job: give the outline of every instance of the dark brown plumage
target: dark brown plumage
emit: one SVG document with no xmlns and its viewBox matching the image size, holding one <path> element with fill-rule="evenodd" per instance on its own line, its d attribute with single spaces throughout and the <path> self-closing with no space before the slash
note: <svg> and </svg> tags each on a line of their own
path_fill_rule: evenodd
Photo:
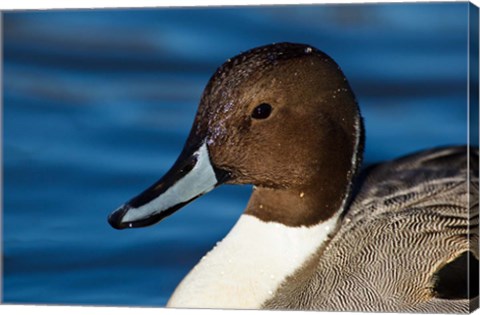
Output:
<svg viewBox="0 0 480 315">
<path fill-rule="evenodd" d="M 333 60 L 315 48 L 301 44 L 281 43 L 253 49 L 229 60 L 216 71 L 205 88 L 192 130 L 181 155 L 171 170 L 158 182 L 112 214 L 109 222 L 116 228 L 138 227 L 156 223 L 204 193 L 223 183 L 238 184 L 252 184 L 256 186 L 244 214 L 250 226 L 241 225 L 241 236 L 232 235 L 222 252 L 216 251 L 213 266 L 231 271 L 229 275 L 214 278 L 218 272 L 205 263 L 183 281 L 173 306 L 191 305 L 192 292 L 197 295 L 194 306 L 215 305 L 219 293 L 229 298 L 230 291 L 242 297 L 232 305 L 247 308 L 263 303 L 262 308 L 308 310 L 454 313 L 467 312 L 478 300 L 478 279 L 469 283 L 468 265 L 478 268 L 478 148 L 452 147 L 429 150 L 369 168 L 353 185 L 362 158 L 364 137 L 360 112 L 353 93 L 343 73 Z M 256 259 L 264 265 L 258 267 L 279 270 L 278 282 L 264 277 L 263 273 L 250 273 L 244 277 L 245 267 Z M 269 244 L 260 243 L 250 232 L 252 226 L 261 226 L 260 232 L 268 231 Z M 275 285 L 270 296 L 258 298 L 268 280 Z M 277 262 L 295 256 L 303 258 L 289 267 Z M 235 254 L 239 257 L 237 264 L 226 263 L 224 253 Z M 342 216 L 336 231 L 324 240 L 335 224 L 341 212 Z M 278 230 L 271 231 L 271 226 L 279 226 L 286 231 L 280 239 Z M 308 230 L 316 232 L 303 238 L 303 234 L 296 231 Z M 262 247 L 251 256 L 249 249 L 258 246 Z M 206 187 L 197 188 L 207 176 Z M 268 252 L 282 259 L 271 260 Z M 313 239 L 312 247 L 301 247 Z M 297 248 L 288 245 L 293 237 Z M 245 292 L 254 292 L 247 298 L 241 296 Z M 315 239 L 321 231 L 321 240 Z"/>
</svg>

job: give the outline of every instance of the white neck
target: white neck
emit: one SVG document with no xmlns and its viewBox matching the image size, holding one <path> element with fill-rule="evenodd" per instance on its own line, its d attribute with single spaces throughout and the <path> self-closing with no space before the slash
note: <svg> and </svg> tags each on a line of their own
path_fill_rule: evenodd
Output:
<svg viewBox="0 0 480 315">
<path fill-rule="evenodd" d="M 181 282 L 168 302 L 167 307 L 258 309 L 265 301 L 271 297 L 282 282 L 305 262 L 327 238 L 329 233 L 333 231 L 338 219 L 337 215 L 328 220 L 312 227 L 290 227 L 274 222 L 264 222 L 253 216 L 243 214 L 229 234 L 200 261 Z"/>
</svg>

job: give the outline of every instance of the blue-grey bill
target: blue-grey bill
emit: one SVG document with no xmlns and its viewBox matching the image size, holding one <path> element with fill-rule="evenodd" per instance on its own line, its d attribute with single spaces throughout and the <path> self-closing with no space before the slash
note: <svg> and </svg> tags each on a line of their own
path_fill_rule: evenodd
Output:
<svg viewBox="0 0 480 315">
<path fill-rule="evenodd" d="M 156 223 L 174 212 L 193 200 L 215 188 L 219 182 L 215 171 L 210 161 L 207 145 L 204 142 L 194 153 L 187 156 L 181 156 L 169 172 L 159 181 L 150 187 L 139 195 L 117 209 L 110 215 L 108 220 L 112 227 L 119 229 L 148 226 Z"/>
</svg>

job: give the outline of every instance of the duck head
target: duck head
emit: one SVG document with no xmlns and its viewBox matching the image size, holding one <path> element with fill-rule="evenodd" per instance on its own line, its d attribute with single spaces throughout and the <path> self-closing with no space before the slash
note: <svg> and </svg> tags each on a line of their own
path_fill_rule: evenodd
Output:
<svg viewBox="0 0 480 315">
<path fill-rule="evenodd" d="M 360 163 L 363 146 L 363 130 L 361 116 L 354 96 L 344 75 L 336 63 L 324 53 L 310 46 L 290 43 L 279 43 L 256 48 L 228 60 L 213 75 L 205 88 L 191 131 L 181 154 L 170 170 L 157 182 L 112 213 L 109 218 L 110 224 L 117 229 L 146 226 L 156 223 L 198 197 L 208 192 L 221 184 L 254 184 L 254 191 L 245 212 L 262 220 L 279 222 L 291 226 L 312 225 L 327 219 L 344 206 L 349 194 L 351 183 Z"/>
</svg>

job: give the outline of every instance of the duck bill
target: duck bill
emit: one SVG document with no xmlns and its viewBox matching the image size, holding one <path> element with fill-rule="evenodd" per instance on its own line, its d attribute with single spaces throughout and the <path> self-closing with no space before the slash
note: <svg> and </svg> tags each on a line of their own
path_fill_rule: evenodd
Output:
<svg viewBox="0 0 480 315">
<path fill-rule="evenodd" d="M 108 219 L 111 226 L 117 229 L 148 226 L 157 223 L 195 199 L 213 189 L 222 183 L 228 178 L 227 173 L 220 170 L 216 170 L 210 161 L 207 145 L 204 143 L 197 149 L 183 152 L 170 170 L 158 181 L 139 195 L 120 207 L 111 214 Z"/>
</svg>

